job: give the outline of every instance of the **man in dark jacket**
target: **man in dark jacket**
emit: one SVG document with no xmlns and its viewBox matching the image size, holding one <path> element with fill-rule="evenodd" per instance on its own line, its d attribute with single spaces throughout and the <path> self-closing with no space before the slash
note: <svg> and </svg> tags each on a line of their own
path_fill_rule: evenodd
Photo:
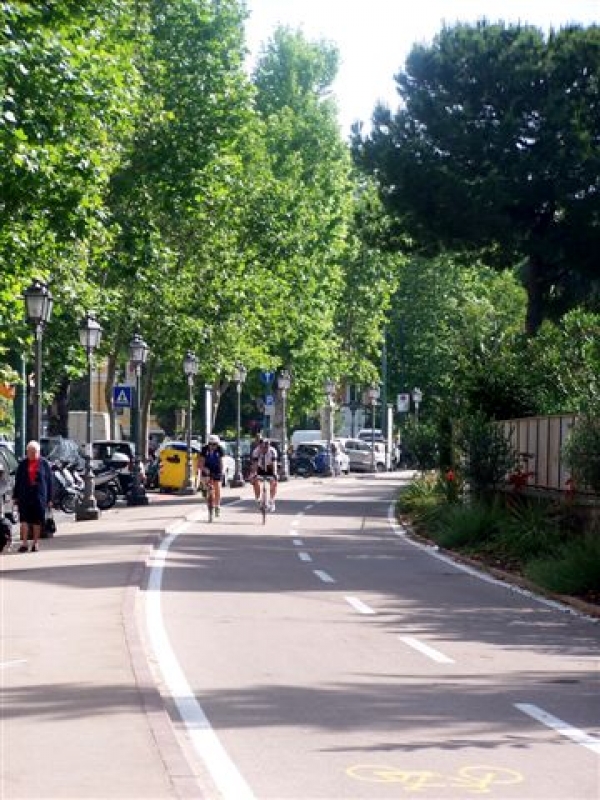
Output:
<svg viewBox="0 0 600 800">
<path fill-rule="evenodd" d="M 21 545 L 18 552 L 28 552 L 27 544 L 30 526 L 32 530 L 33 541 L 30 552 L 37 552 L 38 544 L 48 508 L 52 507 L 52 499 L 53 481 L 52 470 L 48 461 L 40 455 L 40 444 L 36 441 L 30 441 L 26 448 L 26 458 L 22 459 L 18 465 L 13 492 L 13 497 L 19 513 L 20 523 Z"/>
</svg>

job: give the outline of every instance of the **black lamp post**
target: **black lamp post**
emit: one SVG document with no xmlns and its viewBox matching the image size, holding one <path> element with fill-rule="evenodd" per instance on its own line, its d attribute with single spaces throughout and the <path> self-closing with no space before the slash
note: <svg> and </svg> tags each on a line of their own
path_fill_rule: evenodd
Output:
<svg viewBox="0 0 600 800">
<path fill-rule="evenodd" d="M 91 520 L 97 520 L 100 516 L 95 497 L 94 475 L 91 464 L 92 458 L 93 422 L 93 354 L 99 345 L 102 334 L 102 329 L 93 312 L 89 312 L 81 322 L 79 328 L 79 334 L 81 345 L 86 350 L 88 377 L 88 393 L 87 416 L 86 445 L 84 481 L 84 492 L 76 508 L 76 520 L 80 521 Z"/>
<path fill-rule="evenodd" d="M 368 390 L 368 396 L 371 407 L 371 467 L 372 471 L 376 471 L 375 450 L 374 446 L 375 442 L 375 436 L 374 432 L 375 428 L 375 407 L 379 398 L 380 394 L 379 388 L 376 384 L 372 384 Z"/>
<path fill-rule="evenodd" d="M 135 371 L 136 379 L 136 438 L 135 447 L 136 451 L 132 486 L 127 495 L 127 505 L 148 505 L 148 499 L 142 479 L 141 466 L 141 460 L 143 447 L 142 436 L 141 411 L 141 379 L 142 367 L 146 361 L 149 350 L 148 346 L 141 336 L 136 333 L 129 344 L 130 361 Z"/>
<path fill-rule="evenodd" d="M 291 385 L 291 376 L 288 370 L 282 370 L 277 377 L 277 384 L 281 393 L 282 403 L 282 457 L 281 468 L 279 477 L 280 481 L 289 481 L 289 462 L 288 453 L 287 430 L 287 393 Z"/>
<path fill-rule="evenodd" d="M 324 383 L 324 388 L 327 399 L 327 438 L 328 458 L 326 463 L 327 473 L 329 475 L 335 475 L 335 470 L 332 461 L 332 449 L 333 427 L 333 412 L 334 396 L 336 388 L 336 383 L 331 378 L 327 378 Z"/>
<path fill-rule="evenodd" d="M 412 399 L 414 404 L 415 410 L 415 424 L 419 424 L 419 408 L 422 401 L 423 395 L 422 391 L 416 386 L 412 391 Z"/>
<path fill-rule="evenodd" d="M 242 388 L 247 376 L 247 369 L 241 364 L 236 364 L 232 378 L 236 385 L 237 399 L 236 422 L 236 445 L 235 468 L 235 474 L 232 483 L 232 487 L 240 487 L 244 486 L 241 456 L 241 396 Z"/>
<path fill-rule="evenodd" d="M 188 389 L 188 401 L 186 425 L 186 483 L 179 493 L 188 495 L 195 494 L 195 488 L 192 473 L 192 409 L 193 391 L 195 379 L 198 372 L 198 363 L 196 355 L 189 350 L 184 357 L 183 365 L 184 373 L 187 377 Z"/>
<path fill-rule="evenodd" d="M 35 338 L 34 397 L 32 430 L 33 438 L 40 441 L 42 433 L 42 349 L 43 331 L 51 317 L 53 305 L 53 297 L 46 283 L 35 279 L 30 286 L 24 291 L 26 314 L 28 321 L 34 328 Z"/>
</svg>

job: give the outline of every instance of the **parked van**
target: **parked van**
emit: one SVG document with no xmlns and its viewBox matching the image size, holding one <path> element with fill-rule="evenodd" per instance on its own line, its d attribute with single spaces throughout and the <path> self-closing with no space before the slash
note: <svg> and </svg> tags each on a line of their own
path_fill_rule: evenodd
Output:
<svg viewBox="0 0 600 800">
<path fill-rule="evenodd" d="M 290 441 L 292 448 L 295 450 L 300 443 L 312 442 L 323 439 L 321 431 L 312 429 L 314 430 L 297 430 L 292 433 Z"/>
</svg>

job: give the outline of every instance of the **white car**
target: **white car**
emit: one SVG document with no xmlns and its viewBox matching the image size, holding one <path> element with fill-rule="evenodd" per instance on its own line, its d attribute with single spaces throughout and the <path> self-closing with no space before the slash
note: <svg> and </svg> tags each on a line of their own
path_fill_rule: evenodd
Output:
<svg viewBox="0 0 600 800">
<path fill-rule="evenodd" d="M 223 441 L 221 440 L 220 444 L 224 452 L 224 455 L 222 461 L 223 469 L 222 486 L 230 486 L 235 475 L 235 467 L 236 469 L 234 453 L 235 451 L 235 446 L 229 442 Z"/>
</svg>

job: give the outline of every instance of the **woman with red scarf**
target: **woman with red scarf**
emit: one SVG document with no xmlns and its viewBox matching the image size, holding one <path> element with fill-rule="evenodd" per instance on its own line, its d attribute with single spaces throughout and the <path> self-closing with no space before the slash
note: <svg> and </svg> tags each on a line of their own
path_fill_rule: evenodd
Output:
<svg viewBox="0 0 600 800">
<path fill-rule="evenodd" d="M 20 523 L 21 545 L 18 552 L 28 552 L 27 544 L 30 526 L 32 530 L 33 541 L 30 552 L 37 552 L 38 544 L 46 514 L 46 510 L 52 506 L 53 477 L 49 462 L 40 455 L 40 444 L 36 441 L 30 441 L 26 448 L 27 457 L 21 460 L 17 469 L 13 494 L 14 501 L 18 508 Z"/>
</svg>

